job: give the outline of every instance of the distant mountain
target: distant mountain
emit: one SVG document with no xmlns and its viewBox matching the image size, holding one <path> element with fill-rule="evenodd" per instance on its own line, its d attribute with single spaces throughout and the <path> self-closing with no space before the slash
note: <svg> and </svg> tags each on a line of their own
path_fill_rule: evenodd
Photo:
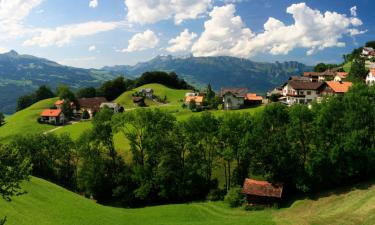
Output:
<svg viewBox="0 0 375 225">
<path fill-rule="evenodd" d="M 55 62 L 45 59 L 29 55 L 21 55 L 13 50 L 4 54 L 0 54 L 0 112 L 9 113 L 14 113 L 17 98 L 22 95 L 30 92 L 42 84 L 46 84 L 53 88 L 60 84 L 70 85 L 73 88 L 77 88 L 85 86 L 96 86 L 105 80 L 111 79 L 115 76 L 113 73 L 106 71 L 90 69 L 83 69 L 66 66 L 61 65 Z"/>
<path fill-rule="evenodd" d="M 159 56 L 149 61 L 140 63 L 133 66 L 121 65 L 110 67 L 105 67 L 101 69 L 112 72 L 120 73 L 127 77 L 136 77 L 147 71 L 157 70 L 168 71 L 174 71 L 190 83 L 196 86 L 201 86 L 210 83 L 218 91 L 221 87 L 236 86 L 243 86 L 249 88 L 249 90 L 259 93 L 264 93 L 268 90 L 286 81 L 292 75 L 297 75 L 301 74 L 305 71 L 309 71 L 313 68 L 294 61 L 269 63 L 263 62 L 255 62 L 247 59 L 243 59 L 232 57 L 195 57 L 191 56 L 187 57 Z"/>
</svg>

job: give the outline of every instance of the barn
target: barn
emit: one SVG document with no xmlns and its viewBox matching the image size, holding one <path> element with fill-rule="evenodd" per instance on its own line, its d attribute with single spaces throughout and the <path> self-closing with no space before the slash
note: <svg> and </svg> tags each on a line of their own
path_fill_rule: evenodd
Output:
<svg viewBox="0 0 375 225">
<path fill-rule="evenodd" d="M 269 182 L 265 181 L 261 181 L 247 178 L 244 182 L 242 193 L 247 195 L 247 200 L 248 204 L 253 205 L 270 205 L 277 202 L 281 200 L 283 189 L 283 184 L 281 183 L 273 184 Z"/>
</svg>

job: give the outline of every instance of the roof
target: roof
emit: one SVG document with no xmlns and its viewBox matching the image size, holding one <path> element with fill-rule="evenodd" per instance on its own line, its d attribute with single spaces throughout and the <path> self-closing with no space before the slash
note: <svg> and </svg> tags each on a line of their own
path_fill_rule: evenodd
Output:
<svg viewBox="0 0 375 225">
<path fill-rule="evenodd" d="M 323 84 L 323 82 L 303 82 L 292 80 L 291 79 L 288 83 L 293 89 L 298 90 L 316 90 L 320 88 Z"/>
<path fill-rule="evenodd" d="M 260 196 L 268 197 L 281 198 L 283 189 L 283 184 L 281 183 L 276 184 L 272 184 L 266 181 L 260 181 L 247 178 L 244 182 L 242 192 L 244 194 Z"/>
<path fill-rule="evenodd" d="M 62 105 L 64 104 L 64 100 L 57 100 L 54 104 L 55 106 Z"/>
<path fill-rule="evenodd" d="M 203 103 L 203 96 L 186 96 L 185 101 L 186 102 L 190 102 L 194 100 L 196 103 Z"/>
<path fill-rule="evenodd" d="M 347 72 L 338 72 L 335 74 L 341 78 L 346 78 L 348 74 Z"/>
<path fill-rule="evenodd" d="M 291 80 L 304 81 L 309 82 L 310 80 L 310 78 L 306 76 L 292 76 L 288 79 Z"/>
<path fill-rule="evenodd" d="M 317 76 L 321 73 L 317 72 L 306 72 L 302 73 L 305 74 L 302 76 L 306 77 L 315 76 Z"/>
<path fill-rule="evenodd" d="M 100 105 L 105 102 L 108 102 L 106 98 L 102 97 L 95 97 L 93 98 L 82 98 L 78 99 L 78 100 L 80 107 L 85 108 L 93 109 L 94 110 L 98 110 L 100 109 Z"/>
<path fill-rule="evenodd" d="M 62 110 L 60 109 L 46 109 L 42 111 L 41 116 L 44 117 L 58 117 L 62 112 Z"/>
<path fill-rule="evenodd" d="M 153 89 L 149 88 L 144 88 L 146 89 L 142 89 L 138 92 L 144 92 L 148 93 L 153 92 Z"/>
<path fill-rule="evenodd" d="M 237 97 L 245 97 L 248 91 L 247 88 L 239 87 L 241 88 L 222 88 L 220 94 L 220 96 L 224 96 L 225 94 L 230 93 L 236 96 Z"/>
<path fill-rule="evenodd" d="M 343 93 L 347 92 L 352 85 L 352 82 L 339 82 L 331 81 L 327 81 L 326 84 L 336 93 Z"/>
<path fill-rule="evenodd" d="M 249 93 L 247 94 L 246 95 L 245 100 L 257 101 L 261 101 L 263 100 L 262 96 L 258 96 L 254 93 Z"/>
<path fill-rule="evenodd" d="M 363 47 L 364 50 L 369 51 L 373 51 L 375 50 L 371 47 Z"/>
</svg>

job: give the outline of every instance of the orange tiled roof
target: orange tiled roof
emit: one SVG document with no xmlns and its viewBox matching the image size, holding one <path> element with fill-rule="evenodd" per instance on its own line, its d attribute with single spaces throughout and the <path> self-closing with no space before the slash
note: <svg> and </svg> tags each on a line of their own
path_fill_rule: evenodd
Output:
<svg viewBox="0 0 375 225">
<path fill-rule="evenodd" d="M 185 102 L 190 102 L 194 100 L 196 103 L 203 103 L 203 96 L 188 96 L 185 98 Z"/>
<path fill-rule="evenodd" d="M 246 99 L 247 100 L 259 101 L 263 100 L 262 96 L 258 96 L 254 93 L 250 93 L 246 94 L 245 100 Z"/>
<path fill-rule="evenodd" d="M 63 105 L 64 104 L 64 100 L 59 100 L 54 103 L 56 105 L 54 106 Z"/>
<path fill-rule="evenodd" d="M 61 114 L 62 110 L 58 109 L 46 109 L 42 111 L 41 116 L 46 117 L 57 117 Z"/>
<path fill-rule="evenodd" d="M 260 181 L 246 178 L 244 183 L 242 191 L 243 194 L 253 195 L 260 196 L 270 197 L 281 198 L 283 189 L 283 184 L 279 183 L 280 184 L 272 184 L 266 181 Z"/>
<path fill-rule="evenodd" d="M 337 72 L 337 75 L 341 78 L 346 78 L 348 74 L 347 72 Z"/>
<path fill-rule="evenodd" d="M 352 82 L 340 82 L 330 81 L 325 82 L 327 83 L 327 84 L 334 92 L 339 93 L 343 93 L 347 92 L 352 85 Z"/>
</svg>

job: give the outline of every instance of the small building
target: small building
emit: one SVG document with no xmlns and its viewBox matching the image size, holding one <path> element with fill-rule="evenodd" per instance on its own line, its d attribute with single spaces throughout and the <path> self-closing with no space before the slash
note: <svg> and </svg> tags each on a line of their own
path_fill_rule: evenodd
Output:
<svg viewBox="0 0 375 225">
<path fill-rule="evenodd" d="M 62 107 L 65 101 L 63 100 L 57 100 L 54 104 L 57 109 L 62 109 Z"/>
<path fill-rule="evenodd" d="M 281 200 L 283 191 L 283 184 L 281 183 L 273 184 L 269 182 L 265 181 L 262 181 L 246 178 L 243 185 L 242 192 L 244 194 L 246 194 L 248 204 L 253 205 L 257 205 L 261 204 L 270 205 L 277 202 Z"/>
<path fill-rule="evenodd" d="M 100 108 L 101 109 L 105 107 L 109 107 L 108 108 L 113 110 L 114 114 L 115 113 L 123 112 L 124 110 L 124 108 L 117 103 L 111 102 L 104 102 L 106 103 L 101 103 Z"/>
<path fill-rule="evenodd" d="M 247 94 L 246 94 L 244 103 L 246 104 L 244 105 L 250 106 L 259 105 L 263 103 L 263 97 L 261 96 L 256 95 L 258 94 L 253 93 L 249 93 Z"/>
<path fill-rule="evenodd" d="M 347 78 L 348 74 L 347 72 L 337 72 L 335 78 L 334 76 L 334 81 L 337 82 L 343 81 L 343 80 Z"/>
<path fill-rule="evenodd" d="M 141 96 L 133 96 L 132 99 L 133 103 L 137 104 L 139 106 L 146 106 L 145 101 L 144 102 L 145 98 Z"/>
<path fill-rule="evenodd" d="M 245 98 L 248 91 L 247 88 L 222 88 L 220 94 L 221 99 L 222 97 L 223 103 L 223 109 L 228 110 L 239 109 L 243 107 L 245 102 Z"/>
<path fill-rule="evenodd" d="M 188 106 L 194 102 L 195 103 L 197 107 L 201 107 L 203 106 L 204 96 L 200 96 L 194 95 L 196 96 L 186 96 L 185 99 L 185 105 Z"/>
<path fill-rule="evenodd" d="M 352 86 L 352 82 L 344 82 L 326 81 L 321 90 L 322 95 L 332 95 L 343 94 L 349 91 L 350 87 Z"/>
<path fill-rule="evenodd" d="M 61 109 L 44 109 L 40 115 L 40 121 L 42 122 L 51 124 L 56 125 L 60 125 L 65 123 L 65 116 Z"/>
<path fill-rule="evenodd" d="M 146 89 L 142 89 L 137 92 L 139 93 L 147 98 L 152 99 L 154 95 L 154 90 L 150 88 L 144 88 Z"/>
<path fill-rule="evenodd" d="M 366 57 L 373 58 L 371 57 L 375 56 L 375 52 L 373 48 L 371 47 L 363 47 L 362 52 L 362 54 L 360 54 L 364 57 Z"/>
<path fill-rule="evenodd" d="M 79 104 L 81 113 L 86 110 L 89 114 L 91 119 L 95 114 L 95 113 L 99 111 L 102 103 L 108 102 L 106 98 L 102 97 L 96 97 L 92 98 L 82 98 L 78 99 Z"/>
<path fill-rule="evenodd" d="M 371 86 L 375 84 L 375 68 L 370 68 L 370 70 L 366 77 L 366 84 L 370 86 Z"/>
<path fill-rule="evenodd" d="M 309 104 L 320 96 L 320 90 L 321 86 L 325 83 L 321 82 L 304 82 L 293 80 L 291 80 L 287 82 L 289 83 L 284 84 L 283 89 L 283 96 L 284 96 L 283 100 L 287 105 L 302 104 Z"/>
</svg>

